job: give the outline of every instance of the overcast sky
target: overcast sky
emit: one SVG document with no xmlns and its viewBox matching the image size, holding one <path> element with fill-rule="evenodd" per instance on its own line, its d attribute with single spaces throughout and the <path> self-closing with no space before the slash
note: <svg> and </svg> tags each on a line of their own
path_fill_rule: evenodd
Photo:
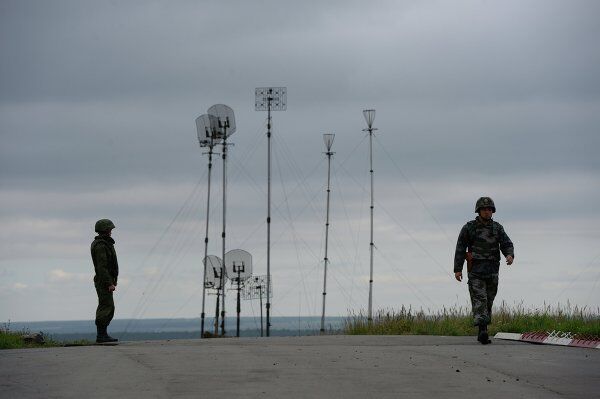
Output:
<svg viewBox="0 0 600 399">
<path fill-rule="evenodd" d="M 263 86 L 288 87 L 288 110 L 273 113 L 273 215 L 272 232 L 273 316 L 320 315 L 323 277 L 326 166 L 322 133 L 334 133 L 327 314 L 341 316 L 367 309 L 369 264 L 369 204 L 368 143 L 362 109 L 376 108 L 374 151 L 375 189 L 375 309 L 393 309 L 404 305 L 433 310 L 469 304 L 466 283 L 458 284 L 452 277 L 454 247 L 459 230 L 472 217 L 475 200 L 485 194 L 496 200 L 498 220 L 515 243 L 516 263 L 502 266 L 498 301 L 530 307 L 559 303 L 597 308 L 600 304 L 600 217 L 594 209 L 600 201 L 600 50 L 600 4 L 595 1 L 125 1 L 0 1 L 0 321 L 93 319 L 96 301 L 89 248 L 96 219 L 112 218 L 121 271 L 116 317 L 198 317 L 201 311 L 202 264 L 206 205 L 207 157 L 198 146 L 194 120 L 215 103 L 227 104 L 235 111 L 237 130 L 231 137 L 228 170 L 227 249 L 240 248 L 253 254 L 255 275 L 266 274 L 267 113 L 254 111 L 254 88 Z M 209 252 L 221 256 L 221 160 L 215 159 Z M 258 303 L 244 302 L 243 315 L 259 314 Z M 228 314 L 234 316 L 233 291 L 228 295 Z M 207 299 L 207 313 L 212 315 L 213 295 Z"/>
</svg>

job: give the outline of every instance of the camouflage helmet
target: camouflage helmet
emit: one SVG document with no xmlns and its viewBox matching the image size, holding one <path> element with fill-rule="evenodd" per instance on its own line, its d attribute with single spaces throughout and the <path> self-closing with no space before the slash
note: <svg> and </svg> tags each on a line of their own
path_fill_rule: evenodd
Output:
<svg viewBox="0 0 600 399">
<path fill-rule="evenodd" d="M 114 224 L 111 220 L 107 219 L 101 219 L 96 222 L 95 227 L 95 232 L 105 232 L 115 228 Z"/>
<path fill-rule="evenodd" d="M 475 213 L 479 213 L 480 208 L 488 207 L 492 208 L 492 212 L 495 213 L 496 211 L 495 205 L 493 200 L 489 197 L 481 197 L 477 200 L 475 208 Z"/>
</svg>

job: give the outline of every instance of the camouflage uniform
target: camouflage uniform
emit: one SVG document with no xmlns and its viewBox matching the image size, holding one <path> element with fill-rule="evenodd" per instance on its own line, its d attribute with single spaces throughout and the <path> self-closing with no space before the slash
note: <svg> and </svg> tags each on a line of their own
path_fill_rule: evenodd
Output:
<svg viewBox="0 0 600 399">
<path fill-rule="evenodd" d="M 462 272 L 467 249 L 472 253 L 473 263 L 472 270 L 468 272 L 468 283 L 475 325 L 485 326 L 491 322 L 492 305 L 498 289 L 498 276 L 500 261 L 500 250 L 505 257 L 510 256 L 514 257 L 514 246 L 501 224 L 493 220 L 485 221 L 478 216 L 475 220 L 469 221 L 462 228 L 457 241 L 454 264 L 454 272 Z"/>
<path fill-rule="evenodd" d="M 96 318 L 95 322 L 98 327 L 106 328 L 113 318 L 115 309 L 113 298 L 113 293 L 108 290 L 109 286 L 116 285 L 119 271 L 116 253 L 114 246 L 115 242 L 110 236 L 104 235 L 97 235 L 91 245 L 91 255 L 95 270 L 94 282 L 98 298 L 98 306 L 96 312 Z"/>
</svg>

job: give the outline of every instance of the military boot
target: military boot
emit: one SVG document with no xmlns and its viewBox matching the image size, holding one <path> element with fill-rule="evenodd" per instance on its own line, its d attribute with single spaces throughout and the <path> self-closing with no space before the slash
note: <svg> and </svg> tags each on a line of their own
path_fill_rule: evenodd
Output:
<svg viewBox="0 0 600 399">
<path fill-rule="evenodd" d="M 479 327 L 478 337 L 477 339 L 481 344 L 485 345 L 491 343 L 491 339 L 490 341 L 487 329 L 487 325 L 483 324 L 480 324 Z"/>
<path fill-rule="evenodd" d="M 99 343 L 116 342 L 119 340 L 118 339 L 110 337 L 107 332 L 107 326 L 97 326 L 97 337 L 96 342 Z"/>
<path fill-rule="evenodd" d="M 104 342 L 102 341 L 103 337 L 103 328 L 101 326 L 97 325 L 96 324 L 97 331 L 97 335 L 96 342 L 99 343 Z"/>
</svg>

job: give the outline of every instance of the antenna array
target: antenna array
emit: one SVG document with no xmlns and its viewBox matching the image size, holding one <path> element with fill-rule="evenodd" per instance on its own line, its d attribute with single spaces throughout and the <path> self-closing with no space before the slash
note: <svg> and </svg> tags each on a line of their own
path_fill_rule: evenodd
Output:
<svg viewBox="0 0 600 399">
<path fill-rule="evenodd" d="M 266 310 L 267 316 L 266 336 L 270 336 L 270 310 L 271 306 L 270 297 L 271 278 L 270 265 L 270 244 L 271 204 L 271 154 L 272 150 L 271 145 L 271 111 L 283 111 L 287 109 L 287 89 L 284 87 L 264 87 L 255 89 L 255 111 L 268 111 L 267 135 L 268 141 L 268 172 L 267 217 L 267 298 Z"/>
</svg>

